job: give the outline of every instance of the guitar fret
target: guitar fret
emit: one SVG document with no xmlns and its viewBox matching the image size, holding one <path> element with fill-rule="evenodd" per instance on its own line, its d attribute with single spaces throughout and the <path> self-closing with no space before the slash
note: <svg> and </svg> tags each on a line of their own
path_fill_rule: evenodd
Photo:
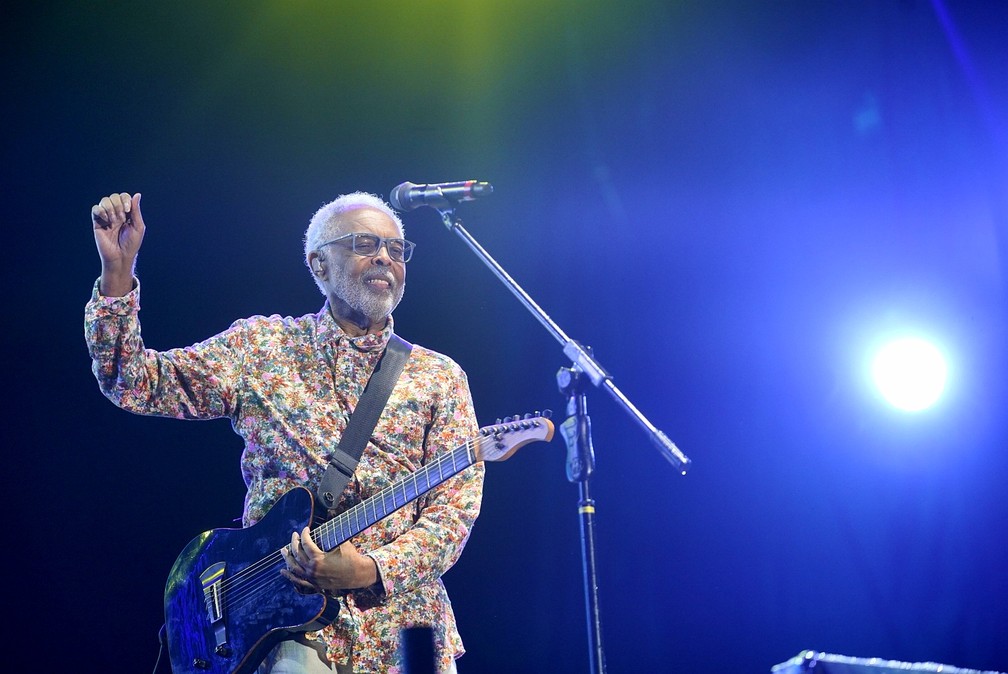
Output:
<svg viewBox="0 0 1008 674">
<path fill-rule="evenodd" d="M 319 538 L 326 543 L 326 550 L 330 550 L 424 494 L 475 463 L 477 457 L 472 447 L 467 444 L 436 457 L 434 461 L 331 520 L 321 527 Z"/>
</svg>

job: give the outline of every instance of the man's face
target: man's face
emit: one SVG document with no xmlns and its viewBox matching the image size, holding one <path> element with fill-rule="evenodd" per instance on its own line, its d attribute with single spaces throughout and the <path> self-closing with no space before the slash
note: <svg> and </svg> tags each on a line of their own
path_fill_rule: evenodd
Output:
<svg viewBox="0 0 1008 674">
<path fill-rule="evenodd" d="M 327 284 L 332 293 L 355 311 L 369 318 L 372 323 L 383 322 L 392 312 L 401 300 L 404 294 L 406 270 L 405 263 L 391 260 L 386 247 L 382 246 L 373 258 L 354 254 L 351 244 L 351 238 L 342 241 L 326 246 L 329 259 L 329 274 Z M 381 211 L 369 208 L 362 208 L 342 214 L 340 233 L 370 233 L 387 238 L 399 238 L 401 234 L 395 222 Z"/>
</svg>

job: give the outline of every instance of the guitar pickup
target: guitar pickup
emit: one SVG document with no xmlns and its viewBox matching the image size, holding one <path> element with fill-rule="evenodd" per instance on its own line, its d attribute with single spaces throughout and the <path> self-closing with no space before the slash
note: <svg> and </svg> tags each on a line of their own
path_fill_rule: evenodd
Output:
<svg viewBox="0 0 1008 674">
<path fill-rule="evenodd" d="M 224 620 L 224 614 L 222 596 L 222 581 L 224 577 L 226 566 L 224 562 L 218 562 L 207 568 L 200 576 L 200 580 L 204 595 L 204 602 L 209 623 L 213 630 L 216 643 L 216 652 L 221 653 L 227 650 L 226 622 Z"/>
</svg>

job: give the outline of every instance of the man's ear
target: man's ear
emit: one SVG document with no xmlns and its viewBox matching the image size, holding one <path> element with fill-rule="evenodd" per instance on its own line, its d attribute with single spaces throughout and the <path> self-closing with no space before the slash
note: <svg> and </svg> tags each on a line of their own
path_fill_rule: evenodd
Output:
<svg viewBox="0 0 1008 674">
<path fill-rule="evenodd" d="M 324 259 L 319 253 L 312 253 L 309 257 L 311 268 L 313 272 L 316 276 L 321 276 L 324 272 L 324 268 L 322 263 Z"/>
</svg>

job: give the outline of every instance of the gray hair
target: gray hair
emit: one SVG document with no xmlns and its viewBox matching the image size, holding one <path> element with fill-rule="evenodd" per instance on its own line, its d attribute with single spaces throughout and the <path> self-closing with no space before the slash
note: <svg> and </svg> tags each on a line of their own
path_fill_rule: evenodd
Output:
<svg viewBox="0 0 1008 674">
<path fill-rule="evenodd" d="M 374 194 L 359 191 L 341 195 L 319 208 L 312 217 L 304 236 L 304 260 L 310 269 L 309 254 L 319 249 L 319 245 L 347 232 L 342 231 L 344 226 L 340 216 L 345 213 L 363 208 L 373 208 L 389 216 L 397 226 L 400 236 L 404 236 L 404 229 L 401 219 L 391 206 Z M 321 292 L 325 295 L 325 289 L 320 279 L 313 275 L 313 279 Z"/>
</svg>

